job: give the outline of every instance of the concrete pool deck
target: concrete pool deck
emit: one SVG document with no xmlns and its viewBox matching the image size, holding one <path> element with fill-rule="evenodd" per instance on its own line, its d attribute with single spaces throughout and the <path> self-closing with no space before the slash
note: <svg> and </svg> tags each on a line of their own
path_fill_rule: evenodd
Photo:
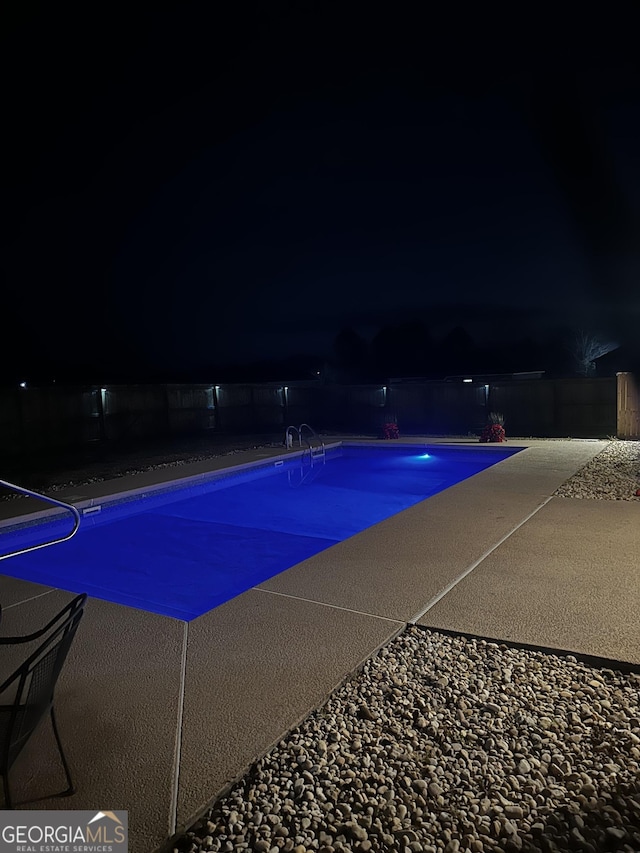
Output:
<svg viewBox="0 0 640 853">
<path fill-rule="evenodd" d="M 58 686 L 56 704 L 59 726 L 78 792 L 68 799 L 49 796 L 65 783 L 50 729 L 45 724 L 9 777 L 18 808 L 128 809 L 131 853 L 150 853 L 203 812 L 209 803 L 317 705 L 367 658 L 410 623 L 640 664 L 640 589 L 637 579 L 640 544 L 640 503 L 551 497 L 557 488 L 606 446 L 606 440 L 512 441 L 526 450 L 336 545 L 188 623 L 91 598 Z M 71 597 L 69 593 L 0 575 L 1 635 L 20 634 L 39 627 Z M 73 501 L 87 500 L 281 454 L 281 449 L 261 449 L 94 484 L 66 496 Z M 475 441 L 422 439 L 419 443 L 479 444 Z M 11 655 L 3 657 L 1 674 L 11 672 Z M 4 516 L 18 508 L 13 501 L 2 506 Z"/>
</svg>

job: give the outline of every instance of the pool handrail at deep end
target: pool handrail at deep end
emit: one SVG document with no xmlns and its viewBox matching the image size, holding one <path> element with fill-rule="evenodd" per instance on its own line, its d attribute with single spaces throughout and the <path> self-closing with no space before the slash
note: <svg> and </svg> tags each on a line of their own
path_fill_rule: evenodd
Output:
<svg viewBox="0 0 640 853">
<path fill-rule="evenodd" d="M 298 446 L 302 447 L 304 443 L 309 451 L 310 457 L 321 456 L 324 460 L 325 452 L 325 447 L 324 443 L 320 437 L 308 423 L 303 423 L 297 427 L 293 425 L 288 426 L 285 432 L 285 446 L 289 449 L 293 447 L 294 443 L 294 434 L 297 435 L 298 442 Z M 303 428 L 309 431 L 309 437 L 303 435 Z M 312 438 L 318 442 L 318 446 L 312 446 Z"/>
<path fill-rule="evenodd" d="M 303 434 L 303 429 L 305 428 L 311 433 L 311 437 L 320 440 L 320 439 L 316 432 L 310 425 L 306 423 L 302 423 L 298 428 L 298 433 L 300 438 L 300 442 L 302 442 Z"/>
<path fill-rule="evenodd" d="M 69 511 L 72 515 L 74 520 L 74 526 L 70 533 L 35 545 L 31 545 L 25 548 L 12 551 L 6 554 L 0 554 L 0 561 L 32 551 L 69 540 L 75 535 L 79 528 L 81 520 L 80 514 L 78 510 L 74 505 L 29 489 L 14 484 L 0 478 L 0 486 L 4 487 L 29 497 L 39 499 Z"/>
<path fill-rule="evenodd" d="M 300 432 L 298 428 L 294 424 L 287 427 L 285 434 L 285 446 L 289 449 L 294 446 L 294 436 L 291 434 L 294 433 L 297 435 L 298 443 L 301 447 L 302 443 Z"/>
</svg>

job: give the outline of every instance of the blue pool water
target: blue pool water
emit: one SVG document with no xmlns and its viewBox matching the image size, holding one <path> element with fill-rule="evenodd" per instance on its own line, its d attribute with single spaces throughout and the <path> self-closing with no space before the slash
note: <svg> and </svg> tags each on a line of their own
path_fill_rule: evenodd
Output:
<svg viewBox="0 0 640 853">
<path fill-rule="evenodd" d="M 105 505 L 99 515 L 84 517 L 79 533 L 69 541 L 2 561 L 1 573 L 188 621 L 309 557 L 493 465 L 522 448 L 403 447 L 379 449 L 352 446 L 327 453 L 327 464 L 301 467 L 300 459 L 288 459 L 277 467 L 274 462 L 183 489 L 167 491 L 137 500 Z M 65 520 L 1 534 L 1 553 L 62 533 L 70 524 Z"/>
</svg>

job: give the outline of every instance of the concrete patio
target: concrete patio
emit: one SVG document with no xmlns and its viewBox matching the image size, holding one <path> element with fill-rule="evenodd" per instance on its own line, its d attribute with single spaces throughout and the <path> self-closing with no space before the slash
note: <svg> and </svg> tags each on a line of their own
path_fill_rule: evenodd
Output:
<svg viewBox="0 0 640 853">
<path fill-rule="evenodd" d="M 11 772 L 12 789 L 20 808 L 128 809 L 131 853 L 150 853 L 199 816 L 214 797 L 321 702 L 350 672 L 410 623 L 640 664 L 640 590 L 637 579 L 640 544 L 640 503 L 552 498 L 553 491 L 607 445 L 603 440 L 513 441 L 527 449 L 307 560 L 189 623 L 91 598 L 58 687 L 55 707 L 78 793 L 66 800 L 49 796 L 65 783 L 50 730 L 46 725 Z M 23 634 L 41 625 L 71 597 L 69 593 L 0 576 L 0 599 L 3 607 L 2 634 Z M 94 484 L 66 497 L 80 503 L 156 483 L 284 453 L 276 449 L 250 451 L 230 457 Z M 17 511 L 15 502 L 3 504 L 2 515 Z M 12 659 L 2 660 L 2 673 L 11 671 Z"/>
</svg>

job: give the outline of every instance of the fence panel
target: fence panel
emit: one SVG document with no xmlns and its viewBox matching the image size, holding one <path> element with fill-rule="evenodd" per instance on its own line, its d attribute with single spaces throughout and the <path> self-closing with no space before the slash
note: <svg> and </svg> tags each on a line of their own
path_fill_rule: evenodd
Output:
<svg viewBox="0 0 640 853">
<path fill-rule="evenodd" d="M 170 431 L 176 433 L 214 430 L 217 426 L 214 399 L 214 386 L 208 385 L 167 385 L 166 392 L 169 425 Z"/>
<path fill-rule="evenodd" d="M 166 385 L 141 385 L 137 386 L 111 385 L 103 389 L 102 400 L 106 439 L 119 439 L 125 437 L 139 437 L 163 434 L 169 431 L 169 423 Z"/>
<path fill-rule="evenodd" d="M 316 431 L 324 428 L 323 419 L 322 386 L 315 385 L 313 386 L 291 386 L 287 388 L 286 395 L 285 426 L 293 425 L 298 427 L 303 423 L 307 423 Z"/>
<path fill-rule="evenodd" d="M 428 389 L 422 384 L 400 384 L 389 387 L 389 413 L 392 418 L 396 418 L 402 434 L 418 434 L 422 431 L 426 431 L 425 426 L 430 408 L 429 403 Z"/>
<path fill-rule="evenodd" d="M 258 429 L 285 428 L 285 399 L 288 393 L 284 386 L 264 385 L 252 385 L 253 422 Z"/>
<path fill-rule="evenodd" d="M 486 393 L 484 385 L 475 385 L 459 382 L 401 383 L 389 389 L 389 412 L 396 414 L 401 434 L 456 435 L 467 435 L 481 430 L 486 420 Z"/>
<path fill-rule="evenodd" d="M 578 378 L 574 379 L 540 380 L 501 383 L 490 386 L 489 409 L 503 413 L 507 435 L 551 437 L 578 437 L 587 438 L 604 437 L 615 434 L 615 380 L 611 378 Z"/>
<path fill-rule="evenodd" d="M 552 437 L 555 433 L 555 392 L 553 382 L 541 380 L 532 380 L 528 381 L 490 384 L 488 404 L 489 411 L 502 413 L 505 420 L 505 428 L 507 435 Z"/>
<path fill-rule="evenodd" d="M 615 410 L 616 406 L 616 382 L 614 378 L 589 378 L 555 380 L 556 410 L 555 426 L 558 435 L 591 438 L 611 436 L 616 434 Z"/>
<path fill-rule="evenodd" d="M 345 392 L 341 402 L 344 409 L 343 416 L 347 429 L 359 432 L 380 432 L 382 425 L 387 418 L 386 408 L 387 398 L 387 390 L 385 386 L 371 385 L 352 385 L 343 387 Z"/>
<path fill-rule="evenodd" d="M 24 442 L 25 437 L 22 426 L 20 396 L 25 393 L 25 389 L 4 388 L 0 390 L 0 456 L 10 458 L 26 450 Z"/>
<path fill-rule="evenodd" d="M 82 390 L 78 388 L 56 387 L 22 389 L 17 399 L 20 411 L 21 444 L 24 450 L 35 452 L 51 448 L 67 448 L 81 444 L 91 433 L 90 429 L 84 429 L 87 423 L 85 399 Z"/>
<path fill-rule="evenodd" d="M 226 432 L 231 431 L 247 431 L 251 429 L 253 421 L 252 390 L 250 385 L 229 385 L 217 386 L 217 404 L 218 424 L 220 429 Z"/>
<path fill-rule="evenodd" d="M 480 432 L 486 421 L 486 394 L 484 385 L 474 385 L 470 383 L 462 383 L 447 382 L 445 383 L 433 383 L 429 388 L 427 422 L 430 433 L 437 435 L 465 435 L 476 432 Z"/>
</svg>

